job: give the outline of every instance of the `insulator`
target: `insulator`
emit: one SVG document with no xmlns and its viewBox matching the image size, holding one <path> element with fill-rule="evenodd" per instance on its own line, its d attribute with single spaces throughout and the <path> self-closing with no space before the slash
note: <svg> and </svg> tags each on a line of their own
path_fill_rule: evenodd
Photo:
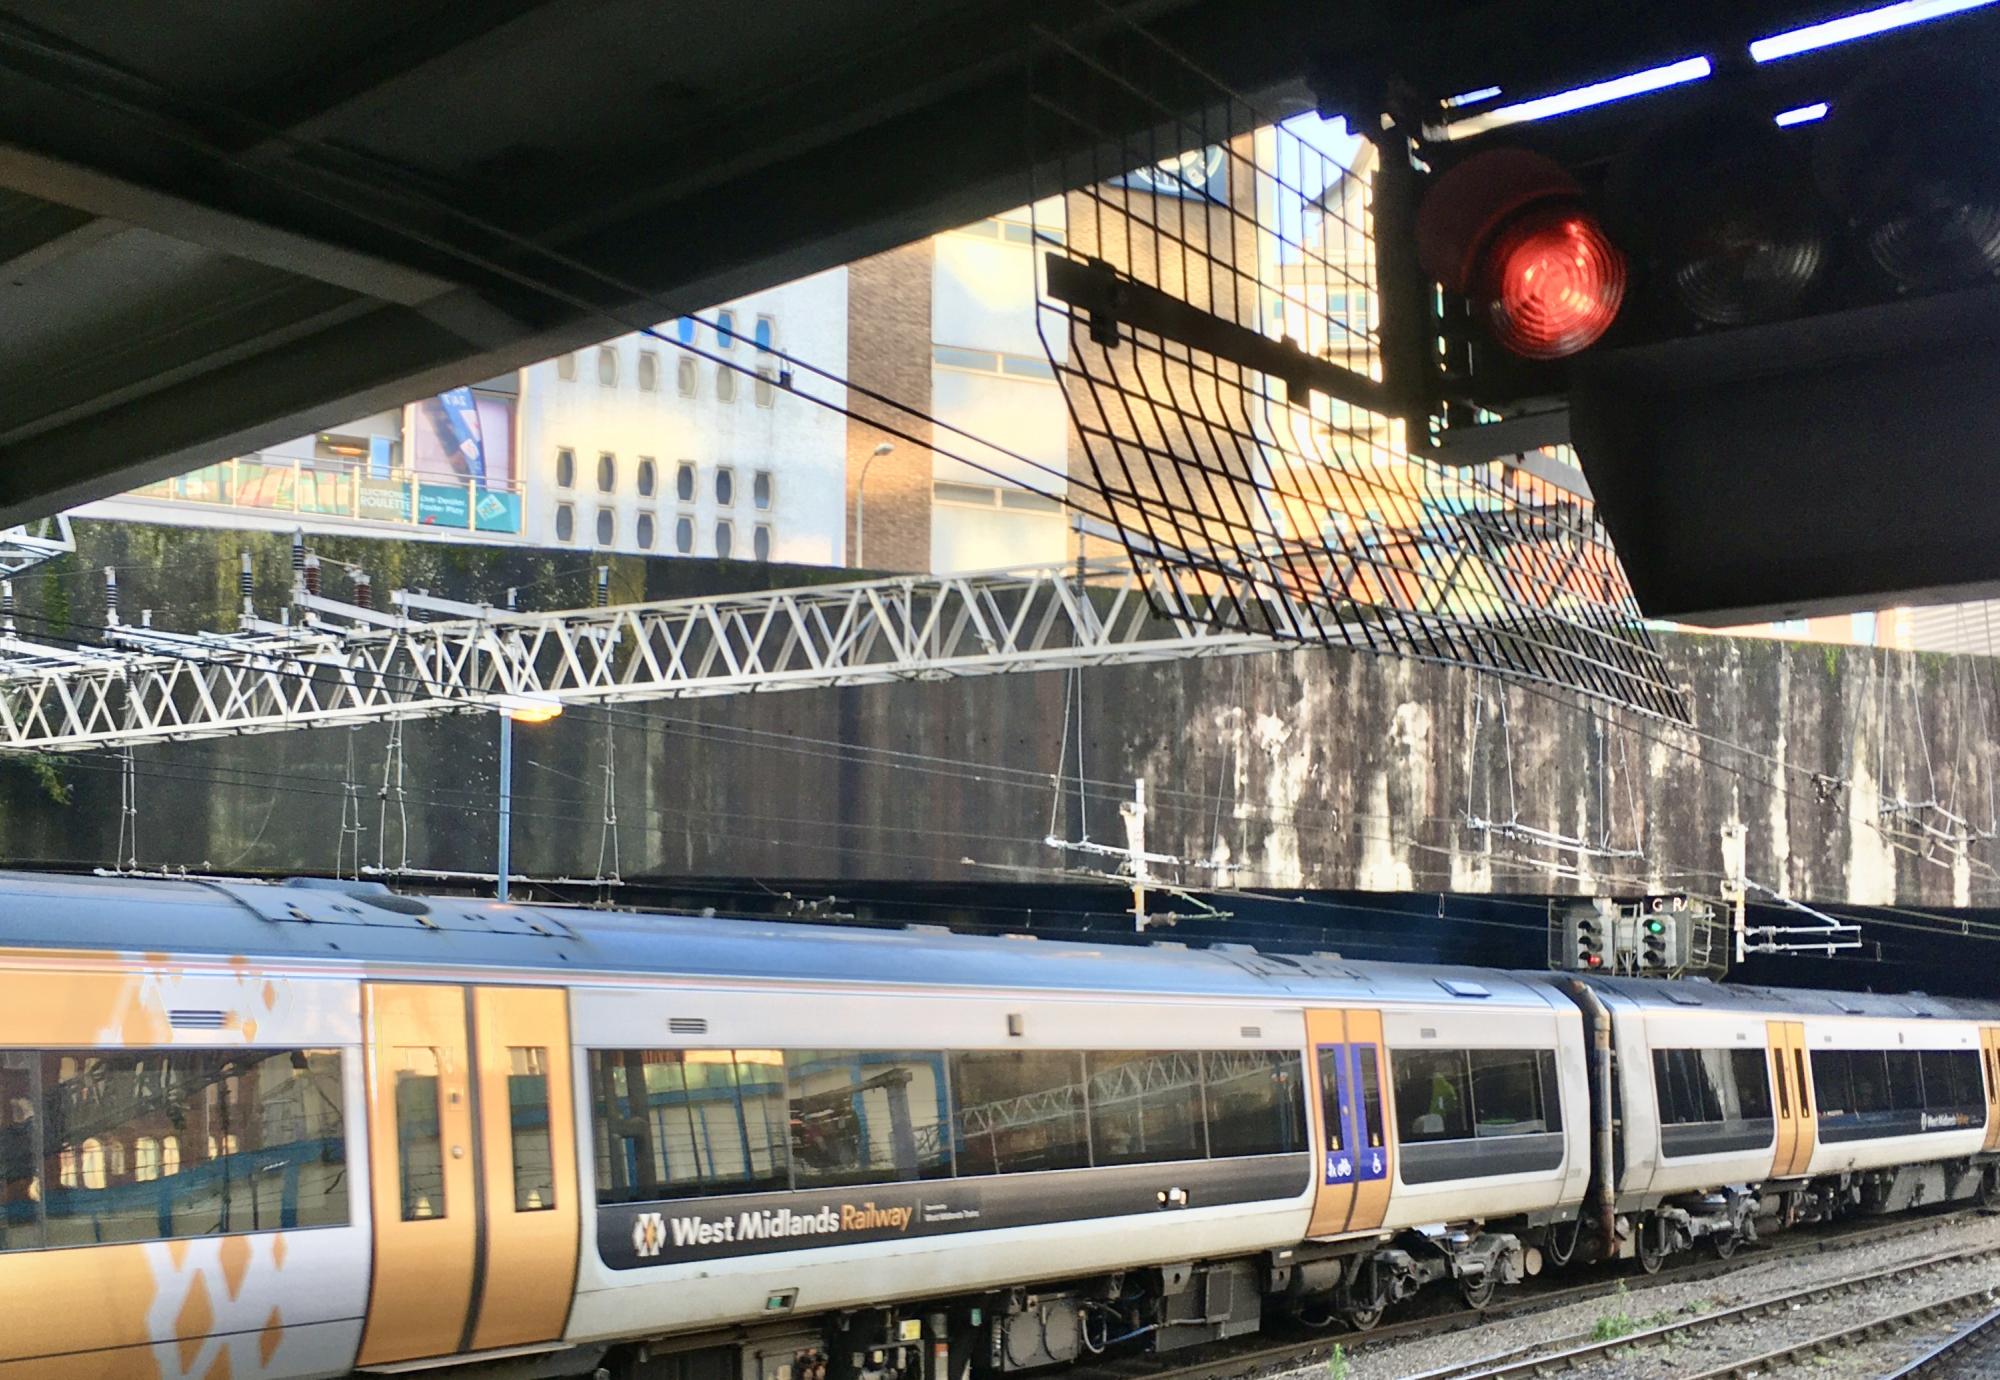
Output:
<svg viewBox="0 0 2000 1380">
<path fill-rule="evenodd" d="M 302 573 L 305 590 L 308 594 L 316 596 L 321 593 L 321 565 L 319 557 L 315 554 L 308 554 L 305 558 Z"/>
<path fill-rule="evenodd" d="M 596 606 L 601 608 L 608 606 L 609 598 L 609 565 L 599 565 L 597 569 L 596 600 Z"/>
<path fill-rule="evenodd" d="M 246 551 L 240 554 L 239 588 L 242 604 L 242 611 L 245 617 L 254 616 L 254 602 L 255 584 L 250 553 Z"/>
<path fill-rule="evenodd" d="M 356 606 L 363 609 L 372 608 L 372 580 L 366 571 L 355 570 L 352 576 L 352 587 L 353 601 Z"/>
<path fill-rule="evenodd" d="M 105 566 L 103 571 L 106 583 L 106 607 L 107 623 L 112 626 L 117 626 L 119 622 L 118 611 L 118 587 L 115 567 Z"/>
</svg>

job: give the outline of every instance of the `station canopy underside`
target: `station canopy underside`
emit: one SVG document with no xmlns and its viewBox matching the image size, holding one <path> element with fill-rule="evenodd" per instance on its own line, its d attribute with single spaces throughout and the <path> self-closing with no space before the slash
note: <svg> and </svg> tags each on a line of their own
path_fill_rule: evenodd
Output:
<svg viewBox="0 0 2000 1380">
<path fill-rule="evenodd" d="M 515 0 L 468 6 L 441 0 L 228 0 L 167 15 L 131 0 L 68 6 L 0 2 L 0 256 L 6 367 L 0 373 L 0 525 L 21 521 L 456 386 L 1023 204 L 1036 186 L 1026 140 L 1035 64 L 1053 32 L 1075 51 L 1118 41 L 1131 19 L 1278 115 L 1309 107 L 1309 73 L 1363 90 L 1411 69 L 1433 81 L 1554 87 L 1708 43 L 1695 12 L 1578 15 L 1557 3 L 1287 5 L 1274 0 L 1186 0 L 1124 5 L 955 0 L 763 6 Z M 1750 33 L 1815 15 L 1825 5 L 1746 3 L 1728 15 Z"/>
</svg>

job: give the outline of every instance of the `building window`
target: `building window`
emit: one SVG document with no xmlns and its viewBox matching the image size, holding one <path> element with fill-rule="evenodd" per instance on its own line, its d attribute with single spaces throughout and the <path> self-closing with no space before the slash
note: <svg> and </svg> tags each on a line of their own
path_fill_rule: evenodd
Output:
<svg viewBox="0 0 2000 1380">
<path fill-rule="evenodd" d="M 596 513 L 595 530 L 597 544 L 601 546 L 611 546 L 615 537 L 615 515 L 611 508 L 599 508 Z"/>
<path fill-rule="evenodd" d="M 759 367 L 754 386 L 754 394 L 755 402 L 758 407 L 767 408 L 774 407 L 776 388 L 770 369 Z"/>
<path fill-rule="evenodd" d="M 753 554 L 757 561 L 768 561 L 771 557 L 773 538 L 772 527 L 768 524 L 757 524 L 753 531 Z"/>
<path fill-rule="evenodd" d="M 733 469 L 729 467 L 718 467 L 715 474 L 714 490 L 716 503 L 721 506 L 732 506 L 734 498 L 734 480 Z"/>
<path fill-rule="evenodd" d="M 716 387 L 716 394 L 718 401 L 726 403 L 733 401 L 736 393 L 736 373 L 732 367 L 725 363 L 718 365 Z"/>
<path fill-rule="evenodd" d="M 638 467 L 637 484 L 639 494 L 643 497 L 653 497 L 656 485 L 656 468 L 655 461 L 648 457 L 641 457 Z"/>
<path fill-rule="evenodd" d="M 636 520 L 636 544 L 643 550 L 652 550 L 655 539 L 655 519 L 651 513 L 641 513 Z"/>
<path fill-rule="evenodd" d="M 684 344 L 692 344 L 696 336 L 696 324 L 692 317 L 683 317 L 677 320 L 675 329 L 677 338 Z"/>
<path fill-rule="evenodd" d="M 733 312 L 726 310 L 717 313 L 716 324 L 716 333 L 719 346 L 726 350 L 733 349 L 736 341 Z"/>
<path fill-rule="evenodd" d="M 571 542 L 574 538 L 575 519 L 573 505 L 565 502 L 556 506 L 554 527 L 556 539 L 563 542 Z"/>
<path fill-rule="evenodd" d="M 720 520 L 714 526 L 714 543 L 715 555 L 719 558 L 726 559 L 731 556 L 733 549 L 733 524 L 727 520 Z"/>
<path fill-rule="evenodd" d="M 565 353 L 557 357 L 555 362 L 558 380 L 572 383 L 576 378 L 577 373 L 576 358 L 574 353 Z"/>
<path fill-rule="evenodd" d="M 657 354 L 651 351 L 641 351 L 638 357 L 637 366 L 637 385 L 642 392 L 656 392 L 658 388 L 659 362 Z"/>
<path fill-rule="evenodd" d="M 759 510 L 768 510 L 773 506 L 774 490 L 774 478 L 772 472 L 765 470 L 756 470 L 753 475 L 753 506 Z"/>
<path fill-rule="evenodd" d="M 597 487 L 601 493 L 610 493 L 615 489 L 616 469 L 615 456 L 610 453 L 601 453 L 597 465 Z"/>
<path fill-rule="evenodd" d="M 691 398 L 697 395 L 697 373 L 696 362 L 693 357 L 684 355 L 677 360 L 677 388 L 681 396 Z"/>
<path fill-rule="evenodd" d="M 696 466 L 691 461 L 680 461 L 677 467 L 675 486 L 677 499 L 684 503 L 694 501 L 696 486 Z"/>
<path fill-rule="evenodd" d="M 614 347 L 604 346 L 598 349 L 597 371 L 600 384 L 608 387 L 617 385 L 618 357 Z"/>
<path fill-rule="evenodd" d="M 682 516 L 676 520 L 674 545 L 676 552 L 683 555 L 692 553 L 694 542 L 694 526 L 692 517 Z"/>
<path fill-rule="evenodd" d="M 575 454 L 573 450 L 565 447 L 557 449 L 556 460 L 556 473 L 555 477 L 557 486 L 563 488 L 573 488 L 575 483 L 576 467 Z"/>
<path fill-rule="evenodd" d="M 755 343 L 758 350 L 764 352 L 770 352 L 773 348 L 775 325 L 773 317 L 761 315 L 756 319 L 755 332 Z"/>
</svg>

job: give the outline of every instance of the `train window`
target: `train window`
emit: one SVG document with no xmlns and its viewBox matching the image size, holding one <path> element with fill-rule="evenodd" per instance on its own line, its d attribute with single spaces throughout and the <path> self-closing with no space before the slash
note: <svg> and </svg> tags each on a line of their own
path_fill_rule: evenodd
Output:
<svg viewBox="0 0 2000 1380">
<path fill-rule="evenodd" d="M 783 1055 L 772 1050 L 592 1050 L 589 1057 L 598 1198 L 608 1203 L 781 1190 L 791 1185 L 787 1135 L 788 1113 Z"/>
<path fill-rule="evenodd" d="M 1735 1116 L 1743 1120 L 1766 1120 L 1771 1118 L 1771 1092 L 1763 1054 L 1761 1050 L 1739 1048 L 1727 1051 L 1731 1077 L 1729 1081 L 1735 1100 Z"/>
<path fill-rule="evenodd" d="M 1385 1129 L 1381 1105 L 1381 1093 L 1376 1048 L 1372 1043 L 1355 1046 L 1359 1059 L 1363 1122 L 1363 1128 L 1369 1147 L 1382 1146 Z"/>
<path fill-rule="evenodd" d="M 1849 1083 L 1852 1094 L 1852 1110 L 1858 1114 L 1878 1114 L 1890 1111 L 1891 1104 L 1884 1051 L 1850 1051 L 1848 1057 Z"/>
<path fill-rule="evenodd" d="M 556 1205 L 550 1138 L 550 1111 L 547 1081 L 547 1049 L 542 1047 L 509 1047 L 508 1092 L 510 1138 L 516 1211 L 552 1210 Z"/>
<path fill-rule="evenodd" d="M 1786 1076 L 1783 1051 L 1774 1048 L 1771 1052 L 1772 1069 L 1778 1096 L 1781 1117 L 1788 1120 L 1792 1117 L 1792 1112 L 1789 1081 Z"/>
<path fill-rule="evenodd" d="M 447 1215 L 440 1129 L 439 1062 L 437 1050 L 429 1047 L 405 1047 L 397 1050 L 398 1064 L 394 1076 L 394 1101 L 402 1220 L 438 1219 Z"/>
<path fill-rule="evenodd" d="M 1807 1078 L 1806 1055 L 1802 1048 L 1795 1047 L 1793 1051 L 1795 1070 L 1795 1081 L 1794 1086 L 1797 1090 L 1799 1116 L 1806 1118 L 1814 1117 L 1816 1103 L 1811 1084 Z"/>
<path fill-rule="evenodd" d="M 1984 1118 L 1984 1090 L 1980 1080 L 1977 1057 L 1970 1051 L 1924 1051 L 1921 1055 L 1925 1107 L 1929 1113 L 1976 1113 L 1981 1124 Z"/>
<path fill-rule="evenodd" d="M 1673 1050 L 1655 1049 L 1654 1054 L 1654 1074 L 1662 1125 L 1685 1125 L 1722 1122 L 1728 1119 L 1723 1085 L 1729 1071 L 1723 1061 L 1725 1051 Z"/>
<path fill-rule="evenodd" d="M 1086 1056 L 1092 1164 L 1103 1166 L 1199 1159 L 1207 1153 L 1202 1098 L 1201 1055 L 1185 1051 L 1139 1051 L 1135 1052 L 1092 1052 Z"/>
<path fill-rule="evenodd" d="M 1342 1061 L 1347 1047 L 1339 1045 L 1320 1046 L 1317 1052 L 1322 1114 L 1326 1151 L 1336 1152 L 1345 1148 L 1345 1129 L 1341 1112 L 1341 1085 L 1343 1081 Z"/>
<path fill-rule="evenodd" d="M 38 1247 L 43 1243 L 39 1207 L 43 1195 L 39 1162 L 37 1110 L 40 1100 L 37 1085 L 38 1066 L 35 1057 L 26 1053 L 0 1052 L 0 1251 Z"/>
<path fill-rule="evenodd" d="M 1812 1073 L 1817 1102 L 1822 1118 L 1836 1119 L 1852 1114 L 1855 1105 L 1851 1089 L 1848 1052 L 1837 1050 L 1818 1050 L 1812 1052 Z"/>
<path fill-rule="evenodd" d="M 1465 1051 L 1399 1050 L 1392 1053 L 1392 1070 L 1401 1141 L 1411 1143 L 1471 1138 L 1470 1099 Z"/>
<path fill-rule="evenodd" d="M 1921 1112 L 1925 1106 L 1924 1089 L 1919 1053 L 1900 1049 L 1886 1052 L 1888 1090 L 1891 1107 L 1898 1112 Z"/>
<path fill-rule="evenodd" d="M 1202 1055 L 1209 1154 L 1218 1157 L 1229 1157 L 1301 1152 L 1305 1147 L 1299 1055 L 1289 1051 L 1246 1051 L 1209 1052 Z"/>
<path fill-rule="evenodd" d="M 1473 1050 L 1469 1054 L 1475 1136 L 1486 1137 L 1546 1133 L 1549 1128 L 1543 1116 L 1539 1060 L 1535 1051 Z"/>
<path fill-rule="evenodd" d="M 78 1052 L 0 1056 L 0 1205 L 0 1246 L 68 1246 L 344 1224 L 347 1210 L 340 1055 L 333 1051 L 189 1051 Z M 180 1135 L 208 1151 L 182 1170 Z"/>
<path fill-rule="evenodd" d="M 1075 1052 L 1019 1050 L 957 1053 L 951 1056 L 951 1081 L 956 1112 L 954 1133 L 958 1170 L 961 1175 L 997 1174 L 1086 1167 L 1090 1162 L 1083 1087 L 1083 1055 Z"/>
<path fill-rule="evenodd" d="M 1954 1084 L 1960 1108 L 1979 1110 L 1982 1124 L 1985 1101 L 1985 1092 L 1977 1056 L 1968 1049 L 1950 1052 L 1950 1059 L 1954 1073 Z"/>
<path fill-rule="evenodd" d="M 952 1164 L 944 1130 L 946 1107 L 942 1054 L 808 1050 L 785 1052 L 794 1187 L 801 1189 L 950 1177 Z"/>
</svg>

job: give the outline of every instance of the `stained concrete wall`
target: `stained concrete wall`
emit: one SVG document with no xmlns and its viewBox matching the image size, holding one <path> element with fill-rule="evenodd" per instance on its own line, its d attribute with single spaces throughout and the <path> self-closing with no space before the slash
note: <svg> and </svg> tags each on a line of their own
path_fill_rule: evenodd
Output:
<svg viewBox="0 0 2000 1380">
<path fill-rule="evenodd" d="M 1442 667 L 1324 651 L 966 681 L 576 710 L 550 726 L 517 729 L 515 854 L 519 868 L 549 875 L 595 875 L 614 838 L 603 825 L 604 764 L 615 763 L 618 865 L 626 876 L 959 880 L 1043 877 L 1064 861 L 1046 836 L 1124 842 L 1117 806 L 1140 775 L 1153 793 L 1147 840 L 1154 850 L 1231 865 L 1244 886 L 1546 893 L 1620 884 L 1712 891 L 1722 870 L 1721 828 L 1744 825 L 1750 879 L 1797 898 L 1881 904 L 1992 905 L 2000 847 L 1993 838 L 2000 684 L 1989 660 L 1669 634 L 1664 649 L 1701 717 L 1693 732 Z M 401 861 L 403 812 L 414 866 L 491 871 L 496 724 L 482 716 L 415 722 L 404 727 L 404 812 L 382 790 L 389 729 L 335 730 L 145 748 L 137 751 L 139 862 L 213 868 L 332 871 L 339 857 Z M 88 528 L 76 566 L 21 583 L 29 630 L 74 636 L 102 617 L 97 565 L 123 565 L 127 617 L 144 602 L 167 608 L 164 626 L 226 624 L 238 545 L 255 547 L 267 591 L 282 583 L 284 543 L 226 534 Z M 0 763 L 0 853 L 13 862 L 113 863 L 121 824 L 116 757 Z M 581 554 L 493 556 L 355 544 L 341 559 L 411 562 L 396 574 L 447 594 L 474 595 L 521 583 L 545 606 L 586 601 L 591 562 Z M 616 598 L 799 578 L 771 567 L 632 561 L 617 566 Z M 1544 846 L 1547 834 L 1588 842 L 1590 850 Z"/>
</svg>

